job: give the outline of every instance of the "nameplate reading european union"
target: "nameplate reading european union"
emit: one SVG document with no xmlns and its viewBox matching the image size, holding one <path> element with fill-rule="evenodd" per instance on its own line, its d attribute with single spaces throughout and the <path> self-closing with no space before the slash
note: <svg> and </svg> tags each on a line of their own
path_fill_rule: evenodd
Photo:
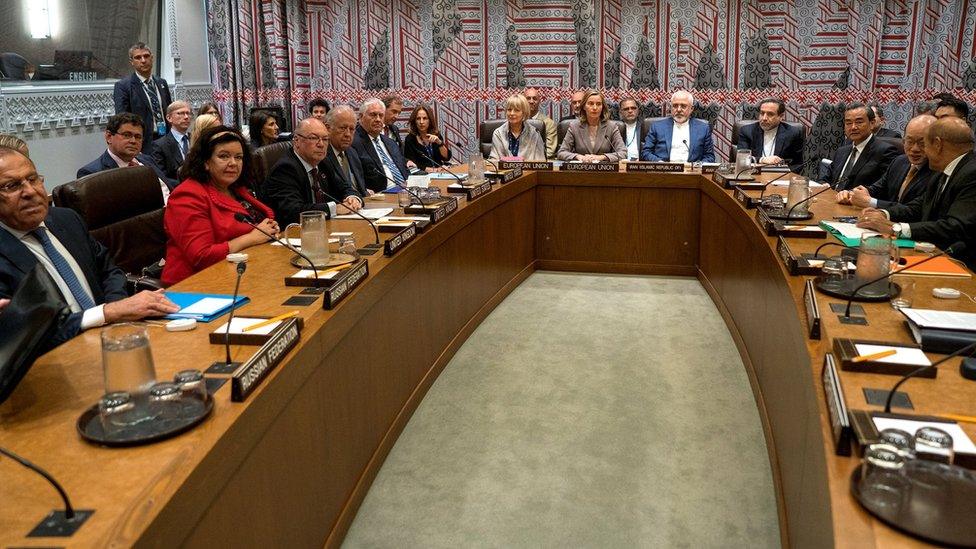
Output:
<svg viewBox="0 0 976 549">
<path fill-rule="evenodd" d="M 594 163 L 588 162 L 570 162 L 562 164 L 560 171 L 596 172 L 616 172 L 619 170 L 619 166 L 617 162 L 598 162 Z"/>
<path fill-rule="evenodd" d="M 384 247 L 384 256 L 392 256 L 408 243 L 414 239 L 417 234 L 417 227 L 415 223 L 411 223 L 411 224 L 399 232 L 390 239 L 385 242 Z"/>
<path fill-rule="evenodd" d="M 299 322 L 293 318 L 286 320 L 281 328 L 277 329 L 268 341 L 244 364 L 234 372 L 231 382 L 231 402 L 243 402 L 257 387 L 264 378 L 280 363 L 283 358 L 299 341 L 300 327 Z"/>
<path fill-rule="evenodd" d="M 627 162 L 625 169 L 626 172 L 649 173 L 682 173 L 685 169 L 684 163 L 666 162 Z"/>
<path fill-rule="evenodd" d="M 549 161 L 509 161 L 503 160 L 498 163 L 500 170 L 507 170 L 520 168 L 526 170 L 552 171 L 554 166 L 553 162 Z"/>
<path fill-rule="evenodd" d="M 323 308 L 329 310 L 333 309 L 339 302 L 351 293 L 351 291 L 365 280 L 368 274 L 368 262 L 362 259 L 357 265 L 346 270 L 344 274 L 325 292 L 323 299 Z"/>
</svg>

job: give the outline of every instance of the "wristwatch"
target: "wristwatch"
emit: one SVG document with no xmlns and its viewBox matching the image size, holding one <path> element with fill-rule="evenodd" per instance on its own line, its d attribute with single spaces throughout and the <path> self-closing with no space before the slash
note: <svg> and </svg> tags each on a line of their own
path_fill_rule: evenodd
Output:
<svg viewBox="0 0 976 549">
<path fill-rule="evenodd" d="M 902 224 L 900 223 L 893 223 L 892 226 L 892 230 L 895 236 L 897 237 L 901 235 L 902 229 Z"/>
</svg>

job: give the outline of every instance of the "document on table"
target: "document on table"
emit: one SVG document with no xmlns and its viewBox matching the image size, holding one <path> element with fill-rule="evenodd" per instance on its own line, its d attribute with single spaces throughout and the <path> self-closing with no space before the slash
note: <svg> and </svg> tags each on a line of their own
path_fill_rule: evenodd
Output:
<svg viewBox="0 0 976 549">
<path fill-rule="evenodd" d="M 954 451 L 958 453 L 976 454 L 976 447 L 959 425 L 955 423 L 943 422 L 931 422 L 881 417 L 872 417 L 873 421 L 876 427 L 879 431 L 889 428 L 894 428 L 903 430 L 913 435 L 920 428 L 928 426 L 937 428 L 942 430 L 949 434 L 952 438 Z"/>
<path fill-rule="evenodd" d="M 885 345 L 879 345 L 856 343 L 854 344 L 859 356 L 865 356 L 890 350 L 897 351 L 894 355 L 889 356 L 872 360 L 871 362 L 898 364 L 917 366 L 931 366 L 931 362 L 921 349 L 913 347 L 904 347 Z"/>
<path fill-rule="evenodd" d="M 855 224 L 836 221 L 829 221 L 825 220 L 820 222 L 835 229 L 843 236 L 847 238 L 859 239 L 864 235 L 873 236 L 881 234 L 874 231 L 857 227 Z"/>
<path fill-rule="evenodd" d="M 908 319 L 921 328 L 976 332 L 976 313 L 968 313 L 964 312 L 909 308 L 899 309 Z"/>
<path fill-rule="evenodd" d="M 775 187 L 788 187 L 790 183 L 789 179 L 784 177 L 785 178 L 774 181 L 771 185 Z M 818 183 L 813 180 L 808 180 L 808 186 L 811 190 L 816 189 L 818 190 L 828 185 L 825 183 Z"/>
<path fill-rule="evenodd" d="M 206 297 L 188 306 L 181 309 L 178 313 L 193 315 L 212 315 L 229 306 L 232 302 L 232 298 L 226 298 Z"/>
<path fill-rule="evenodd" d="M 284 238 L 280 239 L 286 242 L 293 247 L 300 248 L 301 244 L 301 238 L 290 238 L 284 239 Z M 276 241 L 271 243 L 274 246 L 283 246 L 283 244 Z"/>
<path fill-rule="evenodd" d="M 312 270 L 308 269 L 300 270 L 291 276 L 291 278 L 315 278 L 316 272 Z M 327 272 L 318 272 L 318 279 L 331 279 L 335 277 L 338 273 L 338 271 L 331 271 Z"/>
<path fill-rule="evenodd" d="M 392 208 L 364 208 L 358 211 L 363 216 L 369 219 L 379 219 L 392 213 L 394 209 Z M 335 217 L 335 219 L 361 219 L 360 216 L 353 214 L 343 214 Z"/>
</svg>

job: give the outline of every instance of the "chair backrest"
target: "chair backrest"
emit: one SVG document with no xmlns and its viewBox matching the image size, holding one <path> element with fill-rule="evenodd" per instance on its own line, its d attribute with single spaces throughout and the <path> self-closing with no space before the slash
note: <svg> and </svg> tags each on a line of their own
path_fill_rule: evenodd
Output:
<svg viewBox="0 0 976 549">
<path fill-rule="evenodd" d="M 95 173 L 55 188 L 52 193 L 55 205 L 75 210 L 86 223 L 93 237 L 108 248 L 116 264 L 127 273 L 139 273 L 144 269 L 165 256 L 166 236 L 163 224 L 163 198 L 158 177 L 151 168 L 143 166 L 112 169 Z"/>
<path fill-rule="evenodd" d="M 651 124 L 658 121 L 666 119 L 670 117 L 648 117 L 650 118 L 645 118 L 642 124 L 642 132 L 645 136 L 649 132 Z"/>
<path fill-rule="evenodd" d="M 479 126 L 479 145 L 482 155 L 486 158 L 490 155 L 492 147 L 492 137 L 495 130 L 505 123 L 508 119 L 493 119 L 483 121 Z M 533 127 L 540 135 L 544 144 L 546 135 L 545 130 L 545 125 L 541 120 L 531 119 L 524 122 Z"/>
<path fill-rule="evenodd" d="M 26 69 L 29 63 L 24 57 L 16 53 L 10 52 L 0 53 L 0 78 L 16 80 L 26 80 Z"/>
<path fill-rule="evenodd" d="M 558 122 L 557 127 L 557 151 L 560 146 L 565 136 L 572 121 L 578 119 L 574 117 L 564 120 Z"/>
<path fill-rule="evenodd" d="M 255 187 L 254 191 L 257 192 L 263 184 L 269 174 L 272 167 L 290 150 L 292 145 L 290 141 L 282 141 L 257 148 L 254 152 L 254 157 Z"/>
</svg>

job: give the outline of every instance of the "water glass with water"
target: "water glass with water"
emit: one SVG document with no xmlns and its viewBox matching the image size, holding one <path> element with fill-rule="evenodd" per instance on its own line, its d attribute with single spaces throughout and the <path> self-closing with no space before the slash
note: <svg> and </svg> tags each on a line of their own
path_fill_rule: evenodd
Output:
<svg viewBox="0 0 976 549">
<path fill-rule="evenodd" d="M 301 235 L 301 245 L 302 251 L 311 261 L 317 265 L 323 264 L 327 262 L 329 255 L 326 216 L 325 212 L 319 211 L 309 211 L 300 213 Z"/>
<path fill-rule="evenodd" d="M 913 277 L 906 275 L 895 275 L 889 278 L 892 284 L 892 297 L 890 303 L 893 308 L 898 309 L 912 307 L 915 290 L 916 281 Z M 893 295 L 896 289 L 893 285 L 897 285 L 900 289 L 899 295 Z"/>
<path fill-rule="evenodd" d="M 340 238 L 338 252 L 350 255 L 358 259 L 359 257 L 358 248 L 354 236 L 350 235 L 342 235 Z"/>
<path fill-rule="evenodd" d="M 855 279 L 856 285 L 865 284 L 873 280 L 877 281 L 862 288 L 857 294 L 861 297 L 886 297 L 888 293 L 888 283 L 887 279 L 876 280 L 889 274 L 893 258 L 897 263 L 898 250 L 894 238 L 878 235 L 862 235 L 860 242 L 857 259 L 857 267 Z"/>
<path fill-rule="evenodd" d="M 787 197 L 787 203 L 785 207 L 787 211 L 792 211 L 794 216 L 805 216 L 808 211 L 809 186 L 807 178 L 803 176 L 794 176 L 790 178 Z"/>
<path fill-rule="evenodd" d="M 478 184 L 484 182 L 485 164 L 484 157 L 480 154 L 471 154 L 468 165 L 469 182 L 472 184 Z"/>
<path fill-rule="evenodd" d="M 755 165 L 756 161 L 749 150 L 738 150 L 736 154 L 735 169 L 735 175 L 745 174 L 747 172 Z"/>
<path fill-rule="evenodd" d="M 134 395 L 146 392 L 155 382 L 156 376 L 146 325 L 134 323 L 123 323 L 106 326 L 101 333 L 101 343 L 105 389 L 105 393 L 126 392 Z"/>
</svg>

